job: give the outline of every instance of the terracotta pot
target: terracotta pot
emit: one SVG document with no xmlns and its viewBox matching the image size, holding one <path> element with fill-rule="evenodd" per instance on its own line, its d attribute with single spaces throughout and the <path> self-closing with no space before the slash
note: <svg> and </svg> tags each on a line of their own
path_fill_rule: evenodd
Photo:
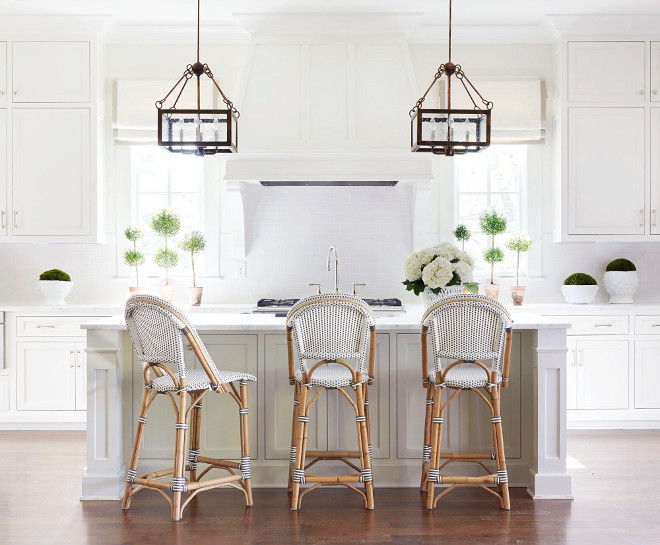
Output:
<svg viewBox="0 0 660 545">
<path fill-rule="evenodd" d="M 188 290 L 190 302 L 190 306 L 201 306 L 203 287 L 189 287 Z"/>
<path fill-rule="evenodd" d="M 484 284 L 484 288 L 486 296 L 490 297 L 496 300 L 498 299 L 499 291 L 500 287 L 496 284 Z"/>
<path fill-rule="evenodd" d="M 166 284 L 161 286 L 160 290 L 161 296 L 164 299 L 169 302 L 173 302 L 174 292 L 174 285 L 172 284 Z"/>
<path fill-rule="evenodd" d="M 511 286 L 511 290 L 512 298 L 514 306 L 522 306 L 526 287 L 524 286 Z"/>
<path fill-rule="evenodd" d="M 131 295 L 134 295 L 146 293 L 146 287 L 142 286 L 132 286 L 128 288 Z"/>
</svg>

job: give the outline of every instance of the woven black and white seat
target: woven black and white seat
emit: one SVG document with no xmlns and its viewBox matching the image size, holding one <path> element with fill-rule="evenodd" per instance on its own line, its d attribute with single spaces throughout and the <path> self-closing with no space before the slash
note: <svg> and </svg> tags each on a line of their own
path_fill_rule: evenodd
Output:
<svg viewBox="0 0 660 545">
<path fill-rule="evenodd" d="M 248 432 L 247 383 L 256 380 L 255 376 L 248 373 L 218 370 L 197 332 L 183 312 L 160 297 L 139 294 L 128 299 L 125 310 L 126 322 L 144 378 L 145 387 L 141 409 L 138 418 L 122 507 L 128 509 L 134 495 L 142 489 L 153 489 L 165 496 L 172 508 L 172 519 L 177 521 L 182 518 L 183 509 L 198 492 L 222 486 L 237 488 L 243 492 L 248 506 L 252 505 L 251 479 Z M 241 442 L 241 463 L 200 456 L 200 435 L 203 397 L 210 392 L 228 393 L 238 404 Z M 173 468 L 141 474 L 136 471 L 149 407 L 159 394 L 169 397 L 176 414 L 175 429 L 175 451 Z M 203 369 L 186 369 L 182 336 L 184 336 Z M 213 468 L 225 470 L 230 475 L 201 480 Z M 186 459 L 186 436 L 190 430 L 190 442 Z M 198 474 L 197 463 L 207 464 L 206 468 Z M 183 492 L 191 493 L 182 504 Z M 172 500 L 166 493 L 167 489 L 173 492 Z M 187 479 L 184 472 L 190 472 Z"/>
<path fill-rule="evenodd" d="M 501 386 L 507 386 L 509 378 L 509 364 L 512 340 L 512 320 L 506 309 L 495 300 L 482 295 L 458 294 L 444 298 L 427 309 L 422 320 L 422 382 L 427 391 L 421 488 L 427 492 L 427 509 L 433 509 L 440 498 L 457 486 L 478 486 L 496 495 L 502 508 L 510 509 L 507 472 L 503 443 L 500 398 Z M 445 408 L 463 390 L 474 391 L 490 408 L 494 442 L 493 451 L 488 453 L 453 453 L 441 452 L 440 448 Z M 482 476 L 458 476 L 439 473 L 443 468 L 453 461 L 474 462 L 482 466 L 489 474 Z M 495 460 L 496 468 L 494 473 L 484 464 L 484 460 Z M 432 369 L 429 369 L 428 344 L 428 331 L 432 350 Z M 435 484 L 451 485 L 436 496 Z M 442 391 L 453 390 L 443 403 Z M 488 486 L 497 486 L 497 492 Z"/>
<path fill-rule="evenodd" d="M 373 381 L 375 348 L 375 318 L 369 306 L 356 296 L 338 293 L 316 295 L 300 300 L 289 312 L 287 318 L 287 339 L 290 383 L 294 386 L 294 399 L 289 481 L 289 489 L 292 493 L 291 510 L 300 509 L 304 494 L 322 485 L 343 485 L 361 494 L 368 509 L 374 508 L 368 402 L 368 384 Z M 310 408 L 325 389 L 338 389 L 354 409 L 358 435 L 358 449 L 354 451 L 307 451 L 306 446 L 307 430 Z M 351 474 L 331 477 L 308 474 L 305 470 L 320 460 L 335 460 L 343 462 L 357 472 Z M 364 492 L 353 485 L 360 482 L 364 483 Z M 306 483 L 313 485 L 301 491 L 299 486 Z M 359 458 L 359 466 L 351 462 L 351 458 Z M 319 390 L 311 397 L 311 391 L 314 387 Z M 350 395 L 347 386 L 354 391 L 354 398 Z M 313 458 L 306 463 L 306 457 Z"/>
</svg>

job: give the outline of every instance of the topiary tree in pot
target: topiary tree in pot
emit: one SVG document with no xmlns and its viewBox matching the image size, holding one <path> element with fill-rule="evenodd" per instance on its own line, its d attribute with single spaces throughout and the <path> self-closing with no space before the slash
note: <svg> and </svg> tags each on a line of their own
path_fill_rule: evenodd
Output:
<svg viewBox="0 0 660 545">
<path fill-rule="evenodd" d="M 74 285 L 69 274 L 59 269 L 51 269 L 40 274 L 39 279 L 39 287 L 45 299 L 45 304 L 61 306 L 66 305 L 65 298 L 69 295 L 72 290 Z"/>
<path fill-rule="evenodd" d="M 154 259 L 157 266 L 165 269 L 165 282 L 161 289 L 161 296 L 168 301 L 172 301 L 174 293 L 174 286 L 169 284 L 169 269 L 176 267 L 178 263 L 178 253 L 168 247 L 168 240 L 178 234 L 181 225 L 179 216 L 173 211 L 169 209 L 164 209 L 152 215 L 150 224 L 152 229 L 156 234 L 164 239 L 164 248 L 160 248 L 155 254 Z"/>
<path fill-rule="evenodd" d="M 135 268 L 136 280 L 136 285 L 129 287 L 130 294 L 143 293 L 146 289 L 143 287 L 139 286 L 139 267 L 145 263 L 146 259 L 145 255 L 137 247 L 137 241 L 144 236 L 143 231 L 136 227 L 128 226 L 124 232 L 125 238 L 133 243 L 133 248 L 125 251 L 124 256 L 124 260 L 127 265 L 132 268 Z"/>
<path fill-rule="evenodd" d="M 497 299 L 499 292 L 499 286 L 495 285 L 494 280 L 494 264 L 503 261 L 504 255 L 501 249 L 495 247 L 495 236 L 504 233 L 507 227 L 507 219 L 503 213 L 492 207 L 484 211 L 480 216 L 480 226 L 482 231 L 490 237 L 490 247 L 484 253 L 484 260 L 491 265 L 490 280 L 490 285 L 486 284 L 484 287 L 487 295 Z"/>
<path fill-rule="evenodd" d="M 460 224 L 456 226 L 453 232 L 454 237 L 461 242 L 462 246 L 462 251 L 465 251 L 465 242 L 471 238 L 471 233 L 468 227 L 464 224 Z"/>
<path fill-rule="evenodd" d="M 520 253 L 528 251 L 530 249 L 532 242 L 528 235 L 524 233 L 516 233 L 506 242 L 506 248 L 516 252 L 517 257 L 516 262 L 516 285 L 511 287 L 513 303 L 518 306 L 522 304 L 525 291 L 525 286 L 520 286 L 519 279 Z"/>
<path fill-rule="evenodd" d="M 639 280 L 637 271 L 634 263 L 627 259 L 623 258 L 619 258 L 612 261 L 607 265 L 603 280 L 604 287 L 610 298 L 610 303 L 615 304 L 629 304 L 633 303 L 633 298 L 639 286 Z"/>
<path fill-rule="evenodd" d="M 196 283 L 195 266 L 195 254 L 202 252 L 206 246 L 206 240 L 203 234 L 199 230 L 195 230 L 188 234 L 187 234 L 179 245 L 180 249 L 190 254 L 192 266 L 193 286 L 188 288 L 191 306 L 199 306 L 201 303 L 203 287 L 197 287 Z"/>
<path fill-rule="evenodd" d="M 562 292 L 567 302 L 571 304 L 587 304 L 592 302 L 596 296 L 599 288 L 595 279 L 587 273 L 574 273 L 565 279 L 562 286 Z"/>
</svg>

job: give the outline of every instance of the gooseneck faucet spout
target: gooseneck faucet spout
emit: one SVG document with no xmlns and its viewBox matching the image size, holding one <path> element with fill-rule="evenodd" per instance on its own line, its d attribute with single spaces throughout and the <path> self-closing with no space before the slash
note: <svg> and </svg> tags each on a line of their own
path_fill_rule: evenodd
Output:
<svg viewBox="0 0 660 545">
<path fill-rule="evenodd" d="M 335 292 L 339 292 L 338 277 L 338 269 L 339 263 L 337 251 L 334 245 L 331 245 L 328 252 L 327 265 L 327 270 L 330 271 L 331 269 L 331 257 L 334 252 L 335 264 Z"/>
</svg>

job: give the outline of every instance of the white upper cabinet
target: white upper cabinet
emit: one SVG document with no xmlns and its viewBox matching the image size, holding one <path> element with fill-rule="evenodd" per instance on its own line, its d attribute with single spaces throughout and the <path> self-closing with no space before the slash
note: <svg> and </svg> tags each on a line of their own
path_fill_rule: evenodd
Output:
<svg viewBox="0 0 660 545">
<path fill-rule="evenodd" d="M 91 209 L 90 182 L 91 178 L 90 157 L 90 112 L 87 108 L 72 109 L 31 109 L 23 108 L 13 110 L 12 189 L 13 193 L 12 234 L 17 235 L 55 236 L 62 235 L 90 235 L 90 213 Z M 37 146 L 36 141 L 48 134 L 48 145 Z"/>
<path fill-rule="evenodd" d="M 7 92 L 7 46 L 6 42 L 0 42 L 0 106 L 4 106 L 6 104 Z"/>
<path fill-rule="evenodd" d="M 88 42 L 18 41 L 12 43 L 12 103 L 85 103 L 90 101 L 90 51 Z"/>
<path fill-rule="evenodd" d="M 660 101 L 660 42 L 651 42 L 650 49 L 650 54 L 651 72 L 650 81 L 651 93 L 650 97 L 651 101 L 656 102 Z"/>
<path fill-rule="evenodd" d="M 644 235 L 646 218 L 645 201 L 645 108 L 568 108 L 568 235 L 626 235 L 631 234 Z"/>
<path fill-rule="evenodd" d="M 613 42 L 573 41 L 568 43 L 568 102 L 606 103 L 621 103 L 644 104 L 646 91 L 645 42 Z"/>
<path fill-rule="evenodd" d="M 7 109 L 0 109 L 0 235 L 6 235 L 7 231 Z"/>
</svg>

